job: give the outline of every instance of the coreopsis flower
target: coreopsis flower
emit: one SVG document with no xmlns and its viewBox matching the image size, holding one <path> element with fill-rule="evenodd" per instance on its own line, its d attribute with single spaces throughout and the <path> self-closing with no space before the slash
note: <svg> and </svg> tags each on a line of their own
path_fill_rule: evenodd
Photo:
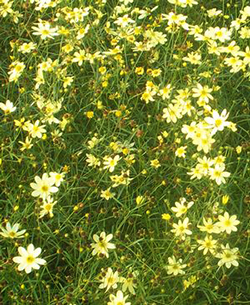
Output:
<svg viewBox="0 0 250 305">
<path fill-rule="evenodd" d="M 122 175 L 114 175 L 110 176 L 110 178 L 114 184 L 111 186 L 114 188 L 120 185 L 129 185 L 129 184 L 132 179 L 133 178 L 129 178 L 130 171 L 128 169 L 126 172 L 122 171 L 121 174 Z"/>
<path fill-rule="evenodd" d="M 147 43 L 142 43 L 146 49 L 147 50 L 148 50 L 154 47 L 159 44 L 165 44 L 166 40 L 167 42 L 166 34 L 165 34 L 160 31 L 154 31 L 151 29 L 147 29 L 143 34 L 147 41 Z"/>
<path fill-rule="evenodd" d="M 86 58 L 86 54 L 85 50 L 79 50 L 79 52 L 75 52 L 74 55 L 74 59 L 73 57 L 72 62 L 74 62 L 78 63 L 79 67 L 80 66 L 84 63 L 83 62 Z"/>
<path fill-rule="evenodd" d="M 199 3 L 195 0 L 168 0 L 169 3 L 177 5 L 183 7 L 184 9 L 187 5 L 191 7 L 194 5 L 198 4 Z"/>
<path fill-rule="evenodd" d="M 170 29 L 172 25 L 172 27 L 175 26 L 180 26 L 187 30 L 189 29 L 189 25 L 185 22 L 187 18 L 188 17 L 181 14 L 175 14 L 174 12 L 170 12 L 168 15 L 164 14 L 162 14 L 163 18 L 163 20 L 168 20 L 168 25 Z"/>
<path fill-rule="evenodd" d="M 155 168 L 157 168 L 161 166 L 161 165 L 158 159 L 155 159 L 150 161 L 150 165 Z"/>
<path fill-rule="evenodd" d="M 6 229 L 5 229 L 1 227 L 0 228 L 2 232 L 0 232 L 0 235 L 6 238 L 12 238 L 10 239 L 19 238 L 23 238 L 24 236 L 23 234 L 27 231 L 24 229 L 20 231 L 18 231 L 20 224 L 17 223 L 12 226 L 11 225 L 9 222 L 7 222 L 6 227 Z"/>
<path fill-rule="evenodd" d="M 128 296 L 123 297 L 123 292 L 119 290 L 116 295 L 111 294 L 110 297 L 110 302 L 108 302 L 108 305 L 131 305 L 131 303 L 130 302 L 126 302 L 126 300 Z"/>
<path fill-rule="evenodd" d="M 222 252 L 217 254 L 216 257 L 220 259 L 218 263 L 219 268 L 220 267 L 225 264 L 226 267 L 229 268 L 233 265 L 234 266 L 239 266 L 239 264 L 237 260 L 239 258 L 238 253 L 238 248 L 236 248 L 230 249 L 229 245 L 227 242 L 226 246 L 222 245 L 221 244 Z"/>
<path fill-rule="evenodd" d="M 21 151 L 28 150 L 32 148 L 33 144 L 31 142 L 33 141 L 30 139 L 28 138 L 30 137 L 26 137 L 25 140 L 25 142 L 19 141 L 17 142 L 23 145 L 22 146 L 20 149 Z"/>
<path fill-rule="evenodd" d="M 39 218 L 41 218 L 48 214 L 49 214 L 50 219 L 51 218 L 55 215 L 53 215 L 53 209 L 54 205 L 58 202 L 56 201 L 54 201 L 49 195 L 48 198 L 44 200 L 42 205 L 40 206 L 40 210 L 41 209 Z"/>
<path fill-rule="evenodd" d="M 122 277 L 120 278 L 120 282 L 123 283 L 122 287 L 122 291 L 125 292 L 128 290 L 130 293 L 134 295 L 135 294 L 135 290 L 134 288 L 136 287 L 135 280 L 138 275 L 138 271 L 133 271 L 135 272 L 129 273 L 127 278 Z"/>
<path fill-rule="evenodd" d="M 172 89 L 171 85 L 169 84 L 167 85 L 160 90 L 159 91 L 158 95 L 159 95 L 164 99 L 168 99 L 170 96 Z"/>
<path fill-rule="evenodd" d="M 108 269 L 105 275 L 101 280 L 102 283 L 99 286 L 99 288 L 103 289 L 106 288 L 106 292 L 111 288 L 115 289 L 117 288 L 117 284 L 120 280 L 119 278 L 118 271 L 114 272 L 113 272 L 111 268 L 108 268 Z"/>
<path fill-rule="evenodd" d="M 184 290 L 185 290 L 191 286 L 192 287 L 194 287 L 194 285 L 197 281 L 198 280 L 197 276 L 193 276 L 195 275 L 192 276 L 187 279 L 189 280 L 183 280 Z"/>
<path fill-rule="evenodd" d="M 24 54 L 29 53 L 37 47 L 37 45 L 35 43 L 31 42 L 29 43 L 23 43 L 23 44 L 19 46 L 18 50 Z"/>
<path fill-rule="evenodd" d="M 65 88 L 65 89 L 69 86 L 70 86 L 73 81 L 74 81 L 74 77 L 69 76 L 64 78 L 63 79 L 63 88 Z"/>
<path fill-rule="evenodd" d="M 189 202 L 190 203 L 184 204 L 186 203 L 186 199 L 182 197 L 183 198 L 180 198 L 179 202 L 175 202 L 175 207 L 172 207 L 171 209 L 175 214 L 176 212 L 176 217 L 179 217 L 187 212 L 187 211 L 194 203 L 193 201 Z"/>
<path fill-rule="evenodd" d="M 183 240 L 185 239 L 185 235 L 191 235 L 192 233 L 192 231 L 188 229 L 189 224 L 190 225 L 188 216 L 183 221 L 179 220 L 177 225 L 176 223 L 173 224 L 173 228 L 175 228 L 171 230 L 177 237 L 180 236 Z"/>
<path fill-rule="evenodd" d="M 235 73 L 239 72 L 240 70 L 244 70 L 246 68 L 243 60 L 241 59 L 237 56 L 233 57 L 225 58 L 225 60 L 224 61 L 227 66 L 231 67 L 230 72 Z"/>
<path fill-rule="evenodd" d="M 176 259 L 173 255 L 172 257 L 168 257 L 168 262 L 169 264 L 165 267 L 167 270 L 167 272 L 169 275 L 172 274 L 175 276 L 179 274 L 185 274 L 185 271 L 181 269 L 183 269 L 187 266 L 186 264 L 182 264 L 182 259 L 179 259 L 177 262 Z"/>
<path fill-rule="evenodd" d="M 190 125 L 186 125 L 186 124 L 183 125 L 181 130 L 182 132 L 182 133 L 186 134 L 186 139 L 192 138 L 191 139 L 194 137 L 196 130 L 197 123 L 193 121 Z"/>
<path fill-rule="evenodd" d="M 226 157 L 222 155 L 219 155 L 213 159 L 215 165 L 216 164 L 223 166 L 225 165 L 224 162 L 226 158 Z"/>
<path fill-rule="evenodd" d="M 142 94 L 141 99 L 141 100 L 145 101 L 147 105 L 149 102 L 150 101 L 154 101 L 154 100 L 153 96 L 157 93 L 153 90 L 148 90 L 148 89 Z"/>
<path fill-rule="evenodd" d="M 49 38 L 53 39 L 54 37 L 60 35 L 57 33 L 58 29 L 57 27 L 53 28 L 52 28 L 50 23 L 49 22 L 40 20 L 40 22 L 36 25 L 38 26 L 33 26 L 32 28 L 35 32 L 31 33 L 34 35 L 40 36 L 42 40 Z"/>
<path fill-rule="evenodd" d="M 177 149 L 175 152 L 175 154 L 176 156 L 182 158 L 180 157 L 185 158 L 185 155 L 187 146 L 182 146 L 178 148 Z"/>
<path fill-rule="evenodd" d="M 129 24 L 134 23 L 136 22 L 127 16 L 129 15 L 127 14 L 123 16 L 116 19 L 118 20 L 114 21 L 114 23 L 123 28 L 123 27 L 127 27 Z"/>
<path fill-rule="evenodd" d="M 129 167 L 136 162 L 135 159 L 135 154 L 131 154 L 129 155 L 125 158 L 123 159 L 127 162 L 126 163 Z"/>
<path fill-rule="evenodd" d="M 193 88 L 193 97 L 197 97 L 199 101 L 200 100 L 205 101 L 203 102 L 207 103 L 210 101 L 208 100 L 213 100 L 213 96 L 210 93 L 214 90 L 210 88 L 207 85 L 203 86 L 202 85 L 198 83 L 196 88 Z"/>
<path fill-rule="evenodd" d="M 244 56 L 244 52 L 240 51 L 240 47 L 237 45 L 235 41 L 231 41 L 229 45 L 225 47 L 221 47 L 221 52 L 229 53 L 236 57 L 240 55 L 240 56 Z"/>
<path fill-rule="evenodd" d="M 212 128 L 211 135 L 213 135 L 218 131 L 222 131 L 224 128 L 225 127 L 229 126 L 230 122 L 226 121 L 229 115 L 226 110 L 225 108 L 220 115 L 216 110 L 213 110 L 212 115 L 212 117 L 207 117 L 204 119 L 207 124 L 208 124 L 208 128 Z"/>
<path fill-rule="evenodd" d="M 50 172 L 49 176 L 50 174 L 50 176 L 54 181 L 55 186 L 58 187 L 60 186 L 61 182 L 65 181 L 64 180 L 65 173 Z"/>
<path fill-rule="evenodd" d="M 205 255 L 209 252 L 208 251 L 213 254 L 215 252 L 217 240 L 213 240 L 212 236 L 211 235 L 209 236 L 210 235 L 206 236 L 204 240 L 199 240 L 197 241 L 200 245 L 198 249 L 199 250 L 203 250 L 203 254 Z"/>
<path fill-rule="evenodd" d="M 105 199 L 108 200 L 114 197 L 115 193 L 113 193 L 109 190 L 111 189 L 109 188 L 106 190 L 101 190 L 101 194 L 100 197 Z"/>
<path fill-rule="evenodd" d="M 196 226 L 201 230 L 199 231 L 206 232 L 209 234 L 216 233 L 216 234 L 220 233 L 220 229 L 217 224 L 218 223 L 213 224 L 213 222 L 211 218 L 205 219 L 207 218 L 203 218 L 203 224 L 204 224 L 203 226 L 199 225 Z"/>
<path fill-rule="evenodd" d="M 173 105 L 174 104 L 169 104 L 168 107 L 163 109 L 163 113 L 162 118 L 166 119 L 167 123 L 174 122 L 172 123 L 176 123 L 178 119 L 180 119 L 182 116 L 182 111 L 181 107 L 177 104 Z"/>
<path fill-rule="evenodd" d="M 43 200 L 47 199 L 51 192 L 52 193 L 56 193 L 58 190 L 58 188 L 54 186 L 54 179 L 50 177 L 49 177 L 47 173 L 44 173 L 41 179 L 39 176 L 36 176 L 35 178 L 35 182 L 37 183 L 31 183 L 30 186 L 35 190 L 32 192 L 32 196 L 42 198 Z"/>
<path fill-rule="evenodd" d="M 40 122 L 39 120 L 35 120 L 37 121 L 33 124 L 29 122 L 29 124 L 28 122 L 24 128 L 24 130 L 27 130 L 32 138 L 42 138 L 43 133 L 46 133 L 46 130 L 42 127 L 45 127 L 45 125 L 43 125 L 39 126 Z"/>
<path fill-rule="evenodd" d="M 201 64 L 201 55 L 199 53 L 191 52 L 192 53 L 188 53 L 186 57 L 183 57 L 183 60 L 191 63 L 192 64 L 197 65 Z"/>
<path fill-rule="evenodd" d="M 203 176 L 202 168 L 201 168 L 198 163 L 195 168 L 192 168 L 190 172 L 187 172 L 187 174 L 191 176 L 190 178 L 191 180 L 197 178 L 197 179 L 201 179 Z"/>
<path fill-rule="evenodd" d="M 104 158 L 104 163 L 103 161 L 104 167 L 102 168 L 107 169 L 110 171 L 108 172 L 113 172 L 115 168 L 115 167 L 120 159 L 121 159 L 119 155 L 116 155 L 114 158 L 106 156 Z"/>
<path fill-rule="evenodd" d="M 203 158 L 199 158 L 197 159 L 199 163 L 197 165 L 200 169 L 201 170 L 203 175 L 205 176 L 208 175 L 209 171 L 212 167 L 214 163 L 214 160 L 210 160 L 212 159 L 206 157 L 205 155 Z"/>
<path fill-rule="evenodd" d="M 241 222 L 238 220 L 236 215 L 230 216 L 228 212 L 225 212 L 224 215 L 225 216 L 219 215 L 219 221 L 216 223 L 218 227 L 219 227 L 221 232 L 225 232 L 225 230 L 227 234 L 229 234 L 233 231 L 234 232 L 238 231 L 237 230 L 236 226 Z"/>
<path fill-rule="evenodd" d="M 242 21 L 246 21 L 247 18 L 250 17 L 250 6 L 248 5 L 249 6 L 245 6 L 243 10 L 240 11 L 241 15 L 242 13 L 241 19 Z"/>
<path fill-rule="evenodd" d="M 169 221 L 171 218 L 170 214 L 166 213 L 164 213 L 161 215 L 163 220 Z"/>
<path fill-rule="evenodd" d="M 244 56 L 243 54 L 244 58 L 244 64 L 250 66 L 250 49 L 248 45 L 245 50 L 245 52 L 243 52 Z"/>
<path fill-rule="evenodd" d="M 10 64 L 12 65 L 8 66 L 10 67 L 10 71 L 8 72 L 9 76 L 9 81 L 12 82 L 12 81 L 16 82 L 21 75 L 23 71 L 25 68 L 25 64 L 22 62 L 16 61 Z"/>
<path fill-rule="evenodd" d="M 110 249 L 114 249 L 116 248 L 114 244 L 109 242 L 113 237 L 113 235 L 112 234 L 108 234 L 107 237 L 105 232 L 102 232 L 99 237 L 96 233 L 95 235 L 94 233 L 93 238 L 95 242 L 96 243 L 91 243 L 91 247 L 93 248 L 92 255 L 96 255 L 96 254 L 100 255 L 104 255 L 108 258 L 109 257 L 108 250 Z"/>
<path fill-rule="evenodd" d="M 214 27 L 216 28 L 210 27 L 205 31 L 205 36 L 212 39 L 213 40 L 218 40 L 223 43 L 224 42 L 227 40 L 230 40 L 232 32 L 231 30 L 227 30 L 229 29 L 222 27 L 224 28 Z"/>
<path fill-rule="evenodd" d="M 15 108 L 13 104 L 10 100 L 7 100 L 5 104 L 4 103 L 0 103 L 0 109 L 3 111 L 5 115 L 7 115 L 15 111 L 16 110 L 16 106 Z"/>
<path fill-rule="evenodd" d="M 76 35 L 77 40 L 79 40 L 83 38 L 88 32 L 90 27 L 89 23 L 86 27 L 83 27 L 79 28 L 78 32 L 77 33 L 77 37 Z"/>
<path fill-rule="evenodd" d="M 95 168 L 100 166 L 101 164 L 100 160 L 92 154 L 86 154 L 87 157 L 86 162 L 89 164 L 87 165 L 92 167 L 93 166 Z"/>
<path fill-rule="evenodd" d="M 199 151 L 203 150 L 206 155 L 211 149 L 212 145 L 215 141 L 212 137 L 210 133 L 211 132 L 206 131 L 205 129 L 201 130 L 200 128 L 197 128 L 195 134 L 193 138 L 193 144 L 197 145 L 197 151 Z"/>
<path fill-rule="evenodd" d="M 219 15 L 223 12 L 221 10 L 217 10 L 216 8 L 211 8 L 213 9 L 207 10 L 208 17 L 211 18 Z"/>
<path fill-rule="evenodd" d="M 27 251 L 25 248 L 21 247 L 18 248 L 18 251 L 21 256 L 14 257 L 13 260 L 14 262 L 19 264 L 18 269 L 18 271 L 26 270 L 25 271 L 27 274 L 31 272 L 33 268 L 34 269 L 37 270 L 41 267 L 38 265 L 43 265 L 47 262 L 43 259 L 37 257 L 41 254 L 41 248 L 35 248 L 33 244 L 29 244 L 27 248 Z"/>
<path fill-rule="evenodd" d="M 218 185 L 219 185 L 226 182 L 225 179 L 226 178 L 230 176 L 230 173 L 225 171 L 224 172 L 225 166 L 224 164 L 222 165 L 217 164 L 216 163 L 215 168 L 210 168 L 209 173 L 209 177 L 213 180 L 215 180 Z"/>
<path fill-rule="evenodd" d="M 50 0 L 30 0 L 31 3 L 34 3 L 34 1 L 36 5 L 35 10 L 37 11 L 41 11 L 47 8 L 51 7 L 55 7 L 58 3 L 58 1 Z"/>
</svg>

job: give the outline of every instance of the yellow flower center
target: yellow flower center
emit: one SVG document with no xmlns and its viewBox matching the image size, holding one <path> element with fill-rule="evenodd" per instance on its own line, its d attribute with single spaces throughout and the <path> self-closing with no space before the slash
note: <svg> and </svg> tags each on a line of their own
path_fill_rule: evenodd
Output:
<svg viewBox="0 0 250 305">
<path fill-rule="evenodd" d="M 104 250 L 106 247 L 106 242 L 103 240 L 98 242 L 99 247 L 103 248 Z"/>
<path fill-rule="evenodd" d="M 29 255 L 28 257 L 27 255 L 26 261 L 28 264 L 32 264 L 35 260 L 35 258 L 33 256 Z"/>
<path fill-rule="evenodd" d="M 114 167 L 113 166 L 115 165 L 115 161 L 113 160 L 110 161 L 110 166 Z"/>
<path fill-rule="evenodd" d="M 108 284 L 111 285 L 115 282 L 114 278 L 113 277 L 109 277 L 107 280 Z"/>
<path fill-rule="evenodd" d="M 56 180 L 60 180 L 61 179 L 61 175 L 59 174 L 58 173 L 55 177 Z"/>
<path fill-rule="evenodd" d="M 12 231 L 10 233 L 9 231 L 9 235 L 12 239 L 13 238 L 16 236 L 16 233 Z"/>
<path fill-rule="evenodd" d="M 232 254 L 228 252 L 225 253 L 225 258 L 230 259 L 232 258 Z"/>
<path fill-rule="evenodd" d="M 224 224 L 225 226 L 230 227 L 232 225 L 230 220 L 229 219 L 225 221 Z"/>
<path fill-rule="evenodd" d="M 205 169 L 209 169 L 209 167 L 208 163 L 203 163 L 203 168 Z"/>
<path fill-rule="evenodd" d="M 187 209 L 188 208 L 184 206 L 184 208 L 183 206 L 180 210 L 181 213 L 186 213 Z"/>
<path fill-rule="evenodd" d="M 182 232 L 186 229 L 185 228 L 182 224 L 180 227 L 179 225 L 179 231 Z"/>
<path fill-rule="evenodd" d="M 216 119 L 215 122 L 216 127 L 220 127 L 222 124 L 222 120 L 220 119 Z"/>
<path fill-rule="evenodd" d="M 206 97 L 207 95 L 207 91 L 204 89 L 202 89 L 200 93 L 200 94 L 202 97 Z"/>
<path fill-rule="evenodd" d="M 19 72 L 22 70 L 22 66 L 18 65 L 15 67 L 15 69 L 18 73 Z"/>
<path fill-rule="evenodd" d="M 221 171 L 217 170 L 214 171 L 214 176 L 219 178 L 220 176 L 221 178 Z"/>
<path fill-rule="evenodd" d="M 211 241 L 206 241 L 205 244 L 206 249 L 207 248 L 211 248 L 212 246 L 212 245 Z"/>
<path fill-rule="evenodd" d="M 33 131 L 36 132 L 40 129 L 39 128 L 38 126 L 33 126 Z"/>
<path fill-rule="evenodd" d="M 41 31 L 42 35 L 46 35 L 45 36 L 49 35 L 49 31 L 46 29 L 45 29 Z"/>
<path fill-rule="evenodd" d="M 46 204 L 44 208 L 46 211 L 50 211 L 52 209 L 52 205 L 50 204 Z"/>
<path fill-rule="evenodd" d="M 176 264 L 173 264 L 172 267 L 174 270 L 178 270 L 179 268 L 180 267 Z"/>
<path fill-rule="evenodd" d="M 43 192 L 48 192 L 48 188 L 49 189 L 47 185 L 43 185 L 41 189 Z"/>
<path fill-rule="evenodd" d="M 207 224 L 209 225 L 206 225 L 207 230 L 211 230 L 213 227 L 213 225 L 211 224 Z"/>
</svg>

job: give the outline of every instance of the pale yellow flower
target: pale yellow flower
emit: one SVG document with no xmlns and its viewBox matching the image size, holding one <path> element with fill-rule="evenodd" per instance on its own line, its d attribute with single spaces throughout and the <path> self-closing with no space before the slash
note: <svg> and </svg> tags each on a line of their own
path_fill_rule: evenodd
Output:
<svg viewBox="0 0 250 305">
<path fill-rule="evenodd" d="M 108 250 L 110 249 L 114 249 L 116 248 L 114 244 L 109 242 L 113 237 L 113 235 L 111 234 L 106 235 L 105 231 L 104 233 L 103 231 L 99 236 L 95 234 L 93 236 L 95 243 L 91 243 L 91 247 L 93 248 L 92 255 L 96 255 L 96 254 L 100 255 L 104 255 L 108 258 L 109 257 Z"/>
<path fill-rule="evenodd" d="M 38 265 L 43 265 L 47 262 L 43 259 L 37 257 L 41 254 L 41 248 L 37 248 L 35 249 L 33 244 L 29 244 L 27 248 L 27 251 L 25 248 L 21 247 L 18 248 L 18 251 L 21 256 L 14 257 L 13 260 L 14 262 L 19 264 L 18 269 L 18 271 L 26 270 L 25 271 L 27 274 L 31 272 L 33 268 L 34 269 L 37 270 L 41 267 Z"/>
<path fill-rule="evenodd" d="M 6 229 L 5 229 L 0 226 L 0 228 L 2 232 L 0 232 L 0 235 L 6 238 L 12 238 L 10 239 L 18 238 L 22 238 L 25 236 L 23 235 L 26 231 L 25 229 L 20 231 L 18 231 L 20 224 L 17 223 L 12 226 L 11 226 L 9 222 L 7 222 L 6 227 Z"/>
<path fill-rule="evenodd" d="M 54 182 L 55 182 L 53 178 L 49 177 L 47 173 L 44 173 L 41 179 L 39 176 L 35 176 L 35 182 L 37 183 L 31 183 L 30 186 L 35 190 L 32 192 L 32 196 L 37 197 L 39 197 L 45 200 L 46 199 L 47 199 L 50 194 L 50 193 L 54 193 L 58 191 L 58 188 L 54 186 Z"/>
<path fill-rule="evenodd" d="M 124 298 L 122 291 L 118 290 L 116 294 L 116 295 L 111 294 L 110 297 L 110 302 L 108 302 L 108 305 L 131 305 L 131 303 L 130 302 L 126 302 L 126 300 L 128 296 L 125 296 Z"/>
<path fill-rule="evenodd" d="M 100 283 L 99 288 L 103 289 L 106 288 L 106 292 L 111 288 L 115 289 L 117 288 L 117 284 L 120 280 L 118 273 L 118 271 L 113 272 L 111 268 L 108 268 L 108 269 L 105 275 L 101 280 L 101 285 Z"/>
<path fill-rule="evenodd" d="M 238 248 L 236 248 L 230 249 L 228 242 L 225 247 L 223 244 L 221 247 L 222 248 L 222 252 L 217 254 L 216 257 L 221 259 L 220 260 L 218 263 L 219 268 L 220 267 L 225 264 L 226 268 L 230 268 L 232 265 L 238 267 L 239 265 L 238 261 L 236 260 L 239 258 L 238 253 Z"/>
<path fill-rule="evenodd" d="M 234 232 L 238 231 L 237 230 L 236 226 L 241 222 L 238 220 L 236 215 L 230 216 L 228 212 L 225 212 L 224 215 L 225 216 L 219 215 L 219 221 L 216 223 L 219 228 L 220 228 L 221 232 L 225 232 L 225 230 L 227 234 L 229 234 L 233 231 Z"/>
<path fill-rule="evenodd" d="M 54 37 L 60 35 L 57 33 L 58 29 L 57 27 L 53 28 L 51 28 L 51 26 L 49 22 L 40 20 L 41 22 L 38 23 L 37 26 L 33 26 L 32 29 L 35 31 L 31 34 L 40 36 L 42 40 L 49 38 L 53 39 Z"/>
<path fill-rule="evenodd" d="M 0 109 L 3 111 L 5 115 L 7 115 L 15 111 L 16 110 L 16 106 L 15 108 L 13 104 L 10 100 L 7 100 L 5 104 L 4 103 L 0 103 Z"/>
<path fill-rule="evenodd" d="M 200 245 L 198 249 L 199 250 L 203 250 L 203 254 L 205 255 L 209 252 L 213 254 L 214 254 L 216 247 L 217 240 L 213 240 L 212 236 L 211 235 L 209 236 L 210 235 L 206 236 L 204 240 L 199 240 L 197 241 Z"/>
<path fill-rule="evenodd" d="M 171 230 L 177 237 L 180 236 L 183 240 L 185 239 L 185 235 L 191 235 L 192 233 L 192 231 L 188 229 L 189 225 L 190 225 L 188 216 L 183 221 L 179 220 L 177 225 L 176 223 L 173 224 L 173 228 L 175 228 Z"/>
<path fill-rule="evenodd" d="M 179 259 L 177 262 L 176 259 L 173 255 L 172 257 L 168 257 L 168 262 L 169 264 L 165 267 L 167 270 L 167 272 L 169 275 L 172 274 L 175 276 L 179 274 L 185 274 L 185 271 L 181 269 L 183 269 L 187 266 L 186 264 L 182 264 L 182 259 Z"/>
</svg>

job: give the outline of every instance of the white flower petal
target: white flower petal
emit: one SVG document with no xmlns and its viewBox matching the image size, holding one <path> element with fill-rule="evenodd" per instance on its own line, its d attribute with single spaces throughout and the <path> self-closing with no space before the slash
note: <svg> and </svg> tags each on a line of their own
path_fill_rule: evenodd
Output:
<svg viewBox="0 0 250 305">
<path fill-rule="evenodd" d="M 34 245 L 33 244 L 29 244 L 27 248 L 27 251 L 28 253 L 33 255 L 34 249 Z"/>
<path fill-rule="evenodd" d="M 18 250 L 19 254 L 23 257 L 29 256 L 28 255 L 28 254 L 25 248 L 21 247 L 19 247 Z"/>
<path fill-rule="evenodd" d="M 40 248 L 36 248 L 33 252 L 33 256 L 35 257 L 39 256 L 41 252 L 41 248 L 39 247 Z"/>
</svg>

